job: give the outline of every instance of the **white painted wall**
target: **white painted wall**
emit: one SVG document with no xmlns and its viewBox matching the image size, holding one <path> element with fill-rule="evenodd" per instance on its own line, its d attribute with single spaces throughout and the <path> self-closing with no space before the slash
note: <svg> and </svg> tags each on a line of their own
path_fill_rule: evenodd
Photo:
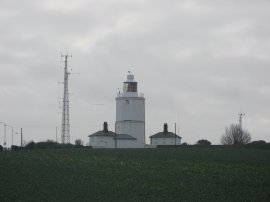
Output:
<svg viewBox="0 0 270 202">
<path fill-rule="evenodd" d="M 133 120 L 145 122 L 145 98 L 143 97 L 117 97 L 116 100 L 116 119 L 117 121 L 128 120 Z"/>
<path fill-rule="evenodd" d="M 175 138 L 151 138 L 151 145 L 175 145 Z M 181 143 L 181 138 L 176 138 L 176 145 L 180 145 Z"/>
<path fill-rule="evenodd" d="M 89 137 L 90 143 L 89 145 L 93 147 L 94 148 L 115 148 L 115 139 L 112 137 L 97 136 Z M 144 144 L 136 140 L 117 139 L 117 148 L 144 148 Z"/>
<path fill-rule="evenodd" d="M 120 96 L 116 98 L 116 133 L 119 134 L 126 134 L 130 135 L 135 138 L 140 142 L 144 144 L 145 142 L 145 98 L 143 97 L 130 97 Z"/>
<path fill-rule="evenodd" d="M 97 136 L 93 136 L 88 140 L 90 140 L 90 144 L 88 144 L 94 148 L 115 148 L 115 142 L 113 138 L 114 137 Z"/>
</svg>

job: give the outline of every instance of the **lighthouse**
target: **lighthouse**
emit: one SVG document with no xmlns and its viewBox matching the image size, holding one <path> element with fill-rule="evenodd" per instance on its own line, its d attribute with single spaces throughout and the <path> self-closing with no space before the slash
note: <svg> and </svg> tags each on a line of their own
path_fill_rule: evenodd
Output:
<svg viewBox="0 0 270 202">
<path fill-rule="evenodd" d="M 117 134 L 126 134 L 136 138 L 139 143 L 145 144 L 145 99 L 142 93 L 139 96 L 138 91 L 138 87 L 137 83 L 134 79 L 134 75 L 129 71 L 127 75 L 127 80 L 123 82 L 123 89 L 122 93 L 119 91 L 116 98 L 116 118 L 115 129 Z"/>
</svg>

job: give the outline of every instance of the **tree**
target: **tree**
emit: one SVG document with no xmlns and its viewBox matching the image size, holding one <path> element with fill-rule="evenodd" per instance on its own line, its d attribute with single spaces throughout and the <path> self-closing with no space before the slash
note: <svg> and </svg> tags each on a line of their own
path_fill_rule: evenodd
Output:
<svg viewBox="0 0 270 202">
<path fill-rule="evenodd" d="M 245 131 L 241 129 L 240 125 L 236 124 L 231 124 L 230 127 L 226 127 L 225 129 L 225 133 L 221 138 L 221 143 L 224 145 L 241 145 L 249 143 L 251 141 L 251 137 L 250 133 L 246 130 Z"/>
<path fill-rule="evenodd" d="M 211 142 L 207 140 L 203 139 L 197 141 L 197 145 L 211 145 Z"/>
<path fill-rule="evenodd" d="M 80 139 L 76 139 L 75 142 L 75 146 L 78 147 L 84 146 L 83 145 L 83 141 Z"/>
</svg>

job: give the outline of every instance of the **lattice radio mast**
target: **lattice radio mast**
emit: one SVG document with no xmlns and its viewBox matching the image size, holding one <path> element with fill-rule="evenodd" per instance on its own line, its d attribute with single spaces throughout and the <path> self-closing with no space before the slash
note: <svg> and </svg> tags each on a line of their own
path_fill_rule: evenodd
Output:
<svg viewBox="0 0 270 202">
<path fill-rule="evenodd" d="M 65 54 L 67 55 L 62 55 L 60 56 L 65 58 L 64 64 L 65 62 L 64 73 L 64 91 L 63 96 L 62 115 L 62 119 L 61 138 L 61 142 L 62 144 L 66 144 L 70 143 L 70 131 L 69 112 L 69 93 L 68 86 L 69 88 L 68 82 L 70 73 L 68 70 L 68 57 L 72 57 L 72 55 L 71 55 Z"/>
</svg>

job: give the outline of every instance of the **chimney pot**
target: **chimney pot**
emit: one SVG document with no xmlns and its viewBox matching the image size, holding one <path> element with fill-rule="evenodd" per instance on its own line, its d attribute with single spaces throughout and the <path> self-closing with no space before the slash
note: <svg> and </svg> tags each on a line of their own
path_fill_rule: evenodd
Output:
<svg viewBox="0 0 270 202">
<path fill-rule="evenodd" d="M 104 132 L 108 132 L 108 126 L 107 122 L 104 122 L 103 129 Z"/>
<path fill-rule="evenodd" d="M 166 122 L 164 125 L 164 131 L 162 132 L 167 133 L 168 133 L 168 126 Z"/>
</svg>

